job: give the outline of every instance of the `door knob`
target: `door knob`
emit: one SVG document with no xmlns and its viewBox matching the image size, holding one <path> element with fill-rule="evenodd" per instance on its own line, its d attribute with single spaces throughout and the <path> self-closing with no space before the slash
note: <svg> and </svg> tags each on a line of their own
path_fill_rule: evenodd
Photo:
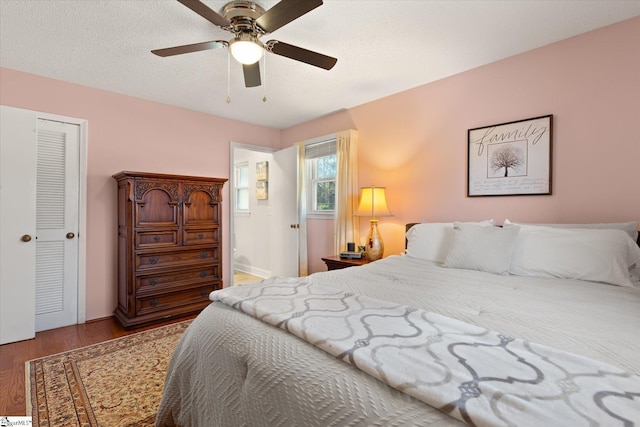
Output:
<svg viewBox="0 0 640 427">
<path fill-rule="evenodd" d="M 73 232 L 69 232 L 66 234 L 66 238 L 68 239 L 72 239 L 76 236 L 75 235 Z"/>
<path fill-rule="evenodd" d="M 30 235 L 26 234 L 22 236 L 21 239 L 24 242 L 28 242 L 32 240 L 32 237 Z"/>
</svg>

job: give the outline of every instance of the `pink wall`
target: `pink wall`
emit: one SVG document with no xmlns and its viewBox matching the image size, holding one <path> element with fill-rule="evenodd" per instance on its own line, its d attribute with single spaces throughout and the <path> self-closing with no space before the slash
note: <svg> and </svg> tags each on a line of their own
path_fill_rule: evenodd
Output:
<svg viewBox="0 0 640 427">
<path fill-rule="evenodd" d="M 0 104 L 88 120 L 87 245 L 87 299 L 86 314 L 88 320 L 111 315 L 116 305 L 117 259 L 116 184 L 110 175 L 123 170 L 218 177 L 229 178 L 229 141 L 276 147 L 280 140 L 280 131 L 99 90 L 24 73 L 0 67 Z M 229 224 L 229 187 L 227 183 L 223 195 L 223 224 Z M 228 281 L 228 262 L 226 248 L 223 257 L 223 281 Z M 223 231 L 223 246 L 229 248 L 228 225 Z"/>
<path fill-rule="evenodd" d="M 334 255 L 334 221 L 325 219 L 307 219 L 307 236 L 308 270 L 310 273 L 327 270 L 326 264 L 322 261 L 322 257 Z"/>
<path fill-rule="evenodd" d="M 547 46 L 401 93 L 284 130 L 283 142 L 287 144 L 349 128 L 359 130 L 359 181 L 361 186 L 374 185 L 387 187 L 387 200 L 395 217 L 380 219 L 380 228 L 385 240 L 385 254 L 398 253 L 404 248 L 404 222 L 494 219 L 501 222 L 506 218 L 517 221 L 544 222 L 591 222 L 640 221 L 640 131 L 640 17 L 629 20 Z M 466 198 L 467 129 L 539 116 L 554 114 L 553 169 L 553 195 L 473 198 Z M 315 246 L 309 243 L 309 261 L 332 253 L 331 246 Z M 368 221 L 361 221 L 361 233 L 367 233 Z"/>
<path fill-rule="evenodd" d="M 404 223 L 418 221 L 444 221 L 484 219 L 557 222 L 640 221 L 640 138 L 637 129 L 640 122 L 640 18 L 636 18 L 479 68 L 281 131 L 275 130 L 19 72 L 0 68 L 0 103 L 12 106 L 88 120 L 87 320 L 111 315 L 116 303 L 116 250 L 115 183 L 110 175 L 121 170 L 148 171 L 229 178 L 229 141 L 282 148 L 295 142 L 351 128 L 358 129 L 360 137 L 359 162 L 359 184 L 387 186 L 389 206 L 396 216 L 380 219 L 380 228 L 385 240 L 386 254 L 399 253 L 404 247 Z M 553 196 L 466 198 L 466 129 L 543 115 L 554 114 Z M 309 224 L 309 264 L 312 271 L 325 270 L 319 258 L 332 254 L 332 221 L 314 221 Z M 224 192 L 223 222 L 228 225 L 228 184 Z M 229 246 L 228 226 L 224 228 L 223 245 Z M 360 232 L 366 236 L 368 221 L 362 220 Z M 224 260 L 223 279 L 228 279 L 228 260 Z"/>
</svg>

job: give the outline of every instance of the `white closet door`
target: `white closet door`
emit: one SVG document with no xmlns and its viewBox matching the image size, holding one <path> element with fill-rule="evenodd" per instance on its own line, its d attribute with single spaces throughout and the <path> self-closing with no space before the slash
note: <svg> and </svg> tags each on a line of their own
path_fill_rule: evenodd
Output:
<svg viewBox="0 0 640 427">
<path fill-rule="evenodd" d="M 33 284 L 35 280 L 36 232 L 36 117 L 16 108 L 0 106 L 0 338 L 0 344 L 33 338 L 35 334 L 35 288 Z"/>
<path fill-rule="evenodd" d="M 77 323 L 78 305 L 78 251 L 79 143 L 79 125 L 43 119 L 38 119 L 37 136 L 36 240 L 35 295 L 36 332 L 65 326 Z"/>
<path fill-rule="evenodd" d="M 78 323 L 79 236 L 79 215 L 80 125 L 41 119 L 46 115 L 38 112 L 5 106 L 0 107 L 0 344 L 33 338 L 36 331 Z"/>
</svg>

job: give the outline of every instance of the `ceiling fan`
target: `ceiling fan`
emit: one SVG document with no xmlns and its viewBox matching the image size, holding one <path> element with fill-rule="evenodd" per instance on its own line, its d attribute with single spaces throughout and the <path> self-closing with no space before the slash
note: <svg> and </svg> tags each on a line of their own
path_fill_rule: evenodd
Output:
<svg viewBox="0 0 640 427">
<path fill-rule="evenodd" d="M 259 61 L 265 51 L 309 64 L 329 71 L 336 63 L 338 59 L 276 40 L 270 40 L 265 43 L 260 42 L 261 37 L 278 29 L 323 4 L 323 0 L 282 0 L 267 11 L 253 1 L 241 0 L 235 0 L 228 3 L 223 7 L 222 15 L 211 9 L 199 0 L 177 0 L 196 13 L 222 29 L 233 33 L 233 38 L 229 41 L 217 40 L 154 50 L 150 51 L 159 56 L 164 57 L 205 50 L 222 48 L 227 47 L 234 58 L 243 64 L 245 87 L 255 87 L 261 85 Z"/>
</svg>

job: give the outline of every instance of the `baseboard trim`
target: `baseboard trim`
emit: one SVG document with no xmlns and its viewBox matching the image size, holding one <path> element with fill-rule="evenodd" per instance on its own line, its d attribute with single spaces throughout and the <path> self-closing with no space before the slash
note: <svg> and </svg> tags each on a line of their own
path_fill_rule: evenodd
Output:
<svg viewBox="0 0 640 427">
<path fill-rule="evenodd" d="M 271 272 L 267 270 L 255 267 L 250 265 L 234 262 L 234 269 L 242 272 L 263 278 L 271 277 Z"/>
<path fill-rule="evenodd" d="M 112 319 L 116 316 L 112 315 L 109 315 L 111 316 L 106 316 L 97 318 L 89 319 L 82 323 L 78 323 L 78 325 L 80 325 L 84 323 L 92 323 Z"/>
</svg>

